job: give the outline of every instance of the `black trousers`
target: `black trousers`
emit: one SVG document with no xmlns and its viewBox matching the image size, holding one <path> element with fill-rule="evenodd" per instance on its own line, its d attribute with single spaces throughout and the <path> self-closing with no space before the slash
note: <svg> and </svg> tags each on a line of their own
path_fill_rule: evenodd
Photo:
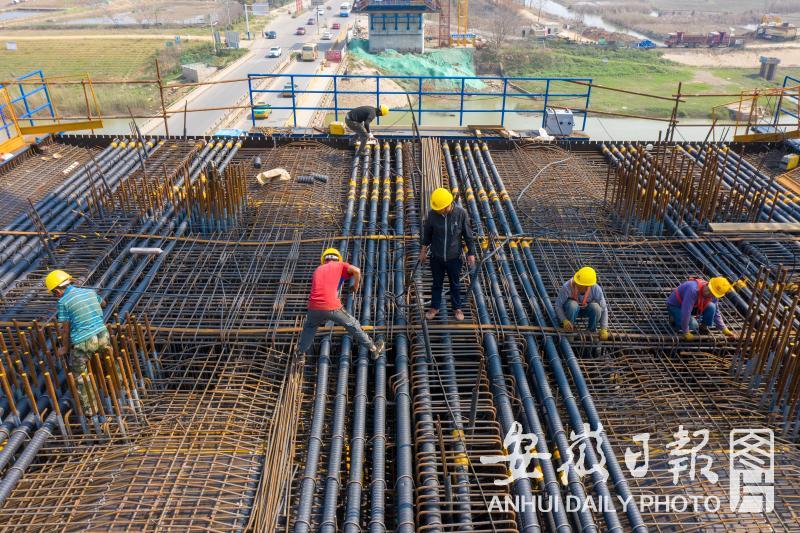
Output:
<svg viewBox="0 0 800 533">
<path fill-rule="evenodd" d="M 439 310 L 441 306 L 441 301 L 444 279 L 446 274 L 449 280 L 451 301 L 453 310 L 461 309 L 462 303 L 461 296 L 460 277 L 462 262 L 460 257 L 449 260 L 445 260 L 431 255 L 430 261 L 433 279 L 432 293 L 431 298 L 431 308 Z"/>
</svg>

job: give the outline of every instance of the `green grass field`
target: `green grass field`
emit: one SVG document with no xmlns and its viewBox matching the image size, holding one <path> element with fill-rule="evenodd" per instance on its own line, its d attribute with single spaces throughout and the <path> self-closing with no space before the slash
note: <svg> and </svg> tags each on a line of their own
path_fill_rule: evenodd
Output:
<svg viewBox="0 0 800 533">
<path fill-rule="evenodd" d="M 596 47 L 567 45 L 553 45 L 546 48 L 535 48 L 527 44 L 506 48 L 500 55 L 484 49 L 477 57 L 483 64 L 495 64 L 500 60 L 505 67 L 505 75 L 532 77 L 589 77 L 596 84 L 658 96 L 672 97 L 677 91 L 678 83 L 682 81 L 682 93 L 735 93 L 760 87 L 776 87 L 781 85 L 784 75 L 800 76 L 800 68 L 779 68 L 779 77 L 772 83 L 757 77 L 758 69 L 710 69 L 685 66 L 663 59 L 658 52 L 629 49 L 605 49 Z M 598 89 L 593 89 L 591 95 L 591 108 L 600 111 L 668 118 L 673 110 L 674 102 Z M 735 98 L 720 97 L 716 98 L 690 98 L 679 106 L 679 117 L 707 118 L 713 106 L 729 102 Z M 555 105 L 574 106 L 582 105 L 582 100 L 565 98 Z M 522 84 L 531 91 L 542 88 L 536 84 Z M 567 92 L 567 84 L 559 84 L 558 91 Z M 581 87 L 571 84 L 574 93 L 583 92 Z"/>
<path fill-rule="evenodd" d="M 0 50 L 0 79 L 8 80 L 36 69 L 41 69 L 48 78 L 63 76 L 75 77 L 88 75 L 94 80 L 111 81 L 156 79 L 155 59 L 159 60 L 162 75 L 166 82 L 179 80 L 181 63 L 203 62 L 222 67 L 244 54 L 246 50 L 231 50 L 215 57 L 211 42 L 195 41 L 185 41 L 179 46 L 167 46 L 165 41 L 150 39 L 89 39 L 83 40 L 20 40 L 16 51 Z M 95 88 L 103 115 L 124 114 L 130 109 L 136 114 L 152 112 L 159 108 L 160 102 L 157 87 L 153 85 L 113 85 L 97 84 Z M 50 86 L 51 96 L 58 112 L 63 115 L 85 114 L 84 91 L 78 86 L 62 86 L 53 82 Z M 179 98 L 182 91 L 170 91 L 166 95 L 170 101 Z"/>
</svg>

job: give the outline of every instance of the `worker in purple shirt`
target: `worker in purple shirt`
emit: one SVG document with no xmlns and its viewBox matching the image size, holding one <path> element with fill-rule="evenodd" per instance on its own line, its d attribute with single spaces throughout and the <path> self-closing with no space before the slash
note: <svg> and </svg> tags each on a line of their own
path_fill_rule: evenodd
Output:
<svg viewBox="0 0 800 533">
<path fill-rule="evenodd" d="M 711 325 L 722 331 L 724 335 L 735 338 L 736 334 L 725 325 L 719 310 L 719 299 L 725 296 L 732 288 L 732 284 L 724 277 L 715 277 L 707 281 L 700 279 L 689 279 L 671 292 L 666 302 L 668 312 L 672 323 L 680 332 L 684 340 L 690 341 L 694 339 L 693 331 L 701 334 L 707 334 Z M 699 327 L 696 316 L 700 318 Z"/>
</svg>

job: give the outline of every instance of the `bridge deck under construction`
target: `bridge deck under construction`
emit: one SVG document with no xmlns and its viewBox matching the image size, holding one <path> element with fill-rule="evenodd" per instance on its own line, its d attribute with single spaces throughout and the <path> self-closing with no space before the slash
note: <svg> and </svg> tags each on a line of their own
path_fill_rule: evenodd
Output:
<svg viewBox="0 0 800 533">
<path fill-rule="evenodd" d="M 795 233 L 712 233 L 709 223 L 800 222 L 797 198 L 761 163 L 774 156 L 775 146 L 742 147 L 717 144 L 533 143 L 467 138 L 386 139 L 359 156 L 343 142 L 318 138 L 119 138 L 68 136 L 52 138 L 0 168 L 0 365 L 0 523 L 7 530 L 220 531 L 789 531 L 800 521 L 800 355 L 797 276 L 798 241 Z M 419 235 L 430 192 L 448 186 L 468 213 L 479 246 L 477 270 L 463 269 L 466 320 L 457 323 L 448 308 L 432 321 L 423 320 L 432 280 L 427 264 L 418 269 Z M 340 328 L 322 327 L 310 355 L 295 356 L 312 272 L 329 245 L 364 272 L 361 292 L 343 291 L 342 302 L 389 350 L 375 361 Z M 84 378 L 71 373 L 54 320 L 56 301 L 41 285 L 51 269 L 60 267 L 102 295 L 114 346 L 110 357 L 93 360 Z M 721 305 L 724 322 L 740 336 L 730 339 L 715 330 L 685 342 L 668 322 L 665 301 L 671 289 L 694 275 L 744 281 Z M 576 333 L 561 331 L 553 307 L 558 287 L 583 265 L 594 266 L 608 301 L 611 338 L 603 343 L 579 321 Z M 509 483 L 509 459 L 520 449 L 507 436 L 516 428 L 539 439 L 525 477 Z M 73 400 L 77 384 L 86 383 L 94 413 L 85 413 Z M 748 511 L 738 506 L 750 495 L 764 494 L 763 507 Z M 264 182 L 262 172 L 279 166 L 291 177 Z M 543 507 L 509 505 L 539 498 Z"/>
</svg>

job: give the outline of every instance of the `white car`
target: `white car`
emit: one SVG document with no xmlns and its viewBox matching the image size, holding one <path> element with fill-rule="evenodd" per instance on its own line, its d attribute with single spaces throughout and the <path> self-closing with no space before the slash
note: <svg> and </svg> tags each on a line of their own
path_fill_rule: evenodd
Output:
<svg viewBox="0 0 800 533">
<path fill-rule="evenodd" d="M 324 31 L 321 36 L 321 40 L 331 40 L 332 38 L 332 33 L 329 31 Z"/>
<path fill-rule="evenodd" d="M 320 6 L 318 6 L 317 9 L 317 14 L 321 16 L 324 16 L 325 12 L 324 8 Z"/>
<path fill-rule="evenodd" d="M 280 57 L 282 54 L 282 48 L 278 46 L 270 47 L 267 57 L 274 58 Z"/>
</svg>

